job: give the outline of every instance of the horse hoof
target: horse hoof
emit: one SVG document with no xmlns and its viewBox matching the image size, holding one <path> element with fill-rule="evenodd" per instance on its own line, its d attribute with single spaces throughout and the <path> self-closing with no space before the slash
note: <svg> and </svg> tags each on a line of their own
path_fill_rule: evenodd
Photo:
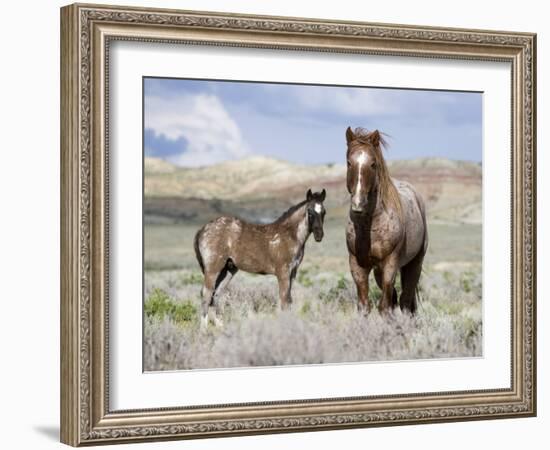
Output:
<svg viewBox="0 0 550 450">
<path fill-rule="evenodd" d="M 206 332 L 208 327 L 208 316 L 203 316 L 205 317 L 201 317 L 200 326 L 200 331 L 202 332 Z"/>
<path fill-rule="evenodd" d="M 367 317 L 370 313 L 370 308 L 366 305 L 358 304 L 357 311 L 358 309 L 358 314 L 363 317 Z"/>
</svg>

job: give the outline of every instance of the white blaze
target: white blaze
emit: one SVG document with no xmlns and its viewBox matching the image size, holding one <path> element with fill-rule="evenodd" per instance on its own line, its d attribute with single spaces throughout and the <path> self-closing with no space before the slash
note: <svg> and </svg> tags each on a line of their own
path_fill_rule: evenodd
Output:
<svg viewBox="0 0 550 450">
<path fill-rule="evenodd" d="M 360 200 L 361 183 L 362 169 L 363 165 L 367 162 L 367 157 L 366 153 L 362 153 L 358 156 L 357 160 L 358 166 L 358 171 L 357 184 L 353 201 L 357 206 L 360 204 L 361 198 Z"/>
<path fill-rule="evenodd" d="M 316 203 L 314 207 L 315 212 L 319 214 L 321 213 L 322 209 L 322 205 L 320 203 Z"/>
</svg>

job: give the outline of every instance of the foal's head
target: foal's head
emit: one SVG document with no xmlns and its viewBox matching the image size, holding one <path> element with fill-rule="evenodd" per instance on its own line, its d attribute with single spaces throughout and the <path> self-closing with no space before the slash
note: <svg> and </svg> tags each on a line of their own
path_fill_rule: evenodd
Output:
<svg viewBox="0 0 550 450">
<path fill-rule="evenodd" d="M 346 131 L 347 151 L 347 189 L 351 196 L 351 211 L 358 214 L 364 214 L 370 211 L 374 206 L 370 201 L 376 199 L 376 194 L 380 197 L 385 208 L 391 203 L 399 210 L 400 208 L 399 201 L 384 160 L 381 149 L 386 143 L 378 129 L 370 132 L 358 127 L 354 132 L 349 126 Z"/>
<path fill-rule="evenodd" d="M 321 192 L 312 193 L 312 192 L 309 188 L 306 195 L 306 209 L 309 231 L 313 233 L 316 241 L 320 242 L 324 236 L 323 227 L 324 218 L 326 213 L 323 203 L 326 197 L 326 192 L 324 188 Z"/>
</svg>

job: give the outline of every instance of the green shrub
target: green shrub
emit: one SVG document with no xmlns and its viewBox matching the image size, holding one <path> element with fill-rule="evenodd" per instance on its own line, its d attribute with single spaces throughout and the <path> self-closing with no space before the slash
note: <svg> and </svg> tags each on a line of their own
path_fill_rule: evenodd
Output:
<svg viewBox="0 0 550 450">
<path fill-rule="evenodd" d="M 337 289 L 340 290 L 344 290 L 347 286 L 347 282 L 345 278 L 341 275 L 340 276 L 337 283 Z"/>
<path fill-rule="evenodd" d="M 464 292 L 469 293 L 472 291 L 472 282 L 473 282 L 471 274 L 468 273 L 464 273 L 460 281 L 460 283 L 461 287 Z"/>
<path fill-rule="evenodd" d="M 191 322 L 193 321 L 197 314 L 197 309 L 194 304 L 193 304 L 189 300 L 175 305 L 175 308 L 172 314 L 172 318 L 176 323 L 180 323 Z"/>
<path fill-rule="evenodd" d="M 476 345 L 476 343 L 481 341 L 482 329 L 482 324 L 480 320 L 475 320 L 471 318 L 465 318 L 457 327 L 459 332 L 463 333 L 465 339 L 465 343 L 468 347 L 472 347 Z"/>
<path fill-rule="evenodd" d="M 185 285 L 190 285 L 197 284 L 201 285 L 203 282 L 203 278 L 202 274 L 196 272 L 192 272 L 190 273 L 186 273 L 182 275 L 181 280 L 182 284 Z"/>
<path fill-rule="evenodd" d="M 443 273 L 443 277 L 446 282 L 448 283 L 452 283 L 453 279 L 452 274 L 448 271 L 444 271 Z"/>
<path fill-rule="evenodd" d="M 348 310 L 352 304 L 350 294 L 350 287 L 349 282 L 345 279 L 343 275 L 340 275 L 335 285 L 331 287 L 328 291 L 321 291 L 319 296 L 322 301 L 326 303 L 332 303 L 338 305 L 338 307 L 344 311 Z"/>
<path fill-rule="evenodd" d="M 145 313 L 147 316 L 153 318 L 153 317 L 162 318 L 170 313 L 171 307 L 173 305 L 169 296 L 163 289 L 155 288 L 148 298 L 146 299 L 144 307 Z"/>
<path fill-rule="evenodd" d="M 311 278 L 309 277 L 308 270 L 306 269 L 301 269 L 303 270 L 299 270 L 298 274 L 297 279 L 300 284 L 305 287 L 311 287 L 313 286 L 313 282 Z"/>
<path fill-rule="evenodd" d="M 343 292 L 346 288 L 346 281 L 341 275 L 338 280 L 336 285 L 331 287 L 328 291 L 321 291 L 319 295 L 321 300 L 328 303 L 330 302 L 339 301 L 344 294 Z"/>
<path fill-rule="evenodd" d="M 197 313 L 197 308 L 190 301 L 180 302 L 175 302 L 163 289 L 155 288 L 145 302 L 144 310 L 147 317 L 161 320 L 167 317 L 177 324 L 184 324 L 193 321 Z"/>
<path fill-rule="evenodd" d="M 307 315 L 311 310 L 311 305 L 310 301 L 305 301 L 300 309 L 300 314 L 303 316 Z"/>
</svg>

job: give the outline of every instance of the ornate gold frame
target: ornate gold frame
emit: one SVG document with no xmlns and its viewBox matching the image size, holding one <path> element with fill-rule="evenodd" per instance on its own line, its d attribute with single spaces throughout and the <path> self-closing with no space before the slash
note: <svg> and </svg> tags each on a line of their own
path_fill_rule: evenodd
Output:
<svg viewBox="0 0 550 450">
<path fill-rule="evenodd" d="M 61 441 L 73 446 L 134 441 L 322 430 L 328 429 L 528 416 L 536 415 L 536 190 L 535 131 L 536 35 L 527 33 L 439 28 L 306 19 L 75 4 L 61 8 Z M 109 282 L 107 265 L 108 157 L 107 65 L 111 40 L 133 40 L 316 51 L 506 61 L 512 65 L 512 330 L 511 385 L 509 389 L 417 394 L 379 397 L 277 402 L 154 410 L 110 411 L 108 396 L 108 303 L 105 292 Z"/>
</svg>

